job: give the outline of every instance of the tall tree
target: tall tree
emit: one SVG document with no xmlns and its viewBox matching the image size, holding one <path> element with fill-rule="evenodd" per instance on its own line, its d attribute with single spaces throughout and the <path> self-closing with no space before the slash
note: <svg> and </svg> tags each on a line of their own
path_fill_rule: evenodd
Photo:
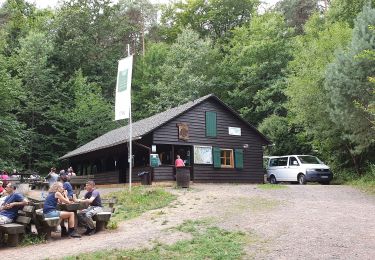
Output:
<svg viewBox="0 0 375 260">
<path fill-rule="evenodd" d="M 290 73 L 288 79 L 288 85 L 286 92 L 288 98 L 288 102 L 287 106 L 293 123 L 304 126 L 304 132 L 309 136 L 312 141 L 313 148 L 318 151 L 325 158 L 335 162 L 337 166 L 342 166 L 349 158 L 345 143 L 340 138 L 338 133 L 341 131 L 330 119 L 329 113 L 327 111 L 327 104 L 329 100 L 324 87 L 325 73 L 326 66 L 334 60 L 334 53 L 339 48 L 344 48 L 348 43 L 351 38 L 351 31 L 347 24 L 342 22 L 331 24 L 326 22 L 322 17 L 315 14 L 306 25 L 306 33 L 296 38 L 294 46 L 294 59 L 290 62 L 289 67 Z"/>
<path fill-rule="evenodd" d="M 190 29 L 185 29 L 179 36 L 176 42 L 170 48 L 164 64 L 161 68 L 162 73 L 161 78 L 156 87 L 158 94 L 154 100 L 150 101 L 149 107 L 152 112 L 159 112 L 164 110 L 197 98 L 205 94 L 212 92 L 213 88 L 212 82 L 216 75 L 217 71 L 217 62 L 220 56 L 217 50 L 211 48 L 212 45 L 210 40 L 200 39 L 198 34 Z"/>
<path fill-rule="evenodd" d="M 112 5 L 110 0 L 73 0 L 69 1 L 65 1 L 62 6 L 58 11 L 51 30 L 54 32 L 55 52 L 54 56 L 55 64 L 63 74 L 67 81 L 74 73 L 82 68 L 82 73 L 87 76 L 89 82 L 94 82 L 100 85 L 106 99 L 113 102 L 113 95 L 115 87 L 117 67 L 117 61 L 127 55 L 127 44 L 130 44 L 132 54 L 141 53 L 145 42 L 139 39 L 145 39 L 144 35 L 148 28 L 148 24 L 153 24 L 154 19 L 153 11 L 156 13 L 149 1 L 145 0 L 140 2 L 130 1 L 120 1 L 117 5 Z"/>
<path fill-rule="evenodd" d="M 150 104 L 154 103 L 154 98 L 159 95 L 159 91 L 157 87 L 158 82 L 162 79 L 163 72 L 163 67 L 166 61 L 170 48 L 170 46 L 164 43 L 149 43 L 144 56 L 135 60 L 134 72 L 132 82 L 132 117 L 136 120 L 151 116 L 156 111 L 150 110 Z"/>
<path fill-rule="evenodd" d="M 309 142 L 311 140 L 307 140 L 308 136 L 305 135 L 301 126 L 292 122 L 289 118 L 276 115 L 271 115 L 264 120 L 259 126 L 259 130 L 269 138 L 273 142 L 273 146 L 267 148 L 266 152 L 271 155 L 298 154 L 309 154 L 313 151 Z"/>
<path fill-rule="evenodd" d="M 302 33 L 304 25 L 312 14 L 316 12 L 322 11 L 322 7 L 319 5 L 320 1 L 318 0 L 281 0 L 276 5 L 276 10 L 280 10 L 283 13 L 288 25 L 294 28 L 297 33 Z"/>
<path fill-rule="evenodd" d="M 373 150 L 375 142 L 375 132 L 370 121 L 374 121 L 373 115 L 363 110 L 359 109 L 355 102 L 356 101 L 367 107 L 371 102 L 374 102 L 373 87 L 368 78 L 375 75 L 375 60 L 362 57 L 357 57 L 365 50 L 375 51 L 375 36 L 368 26 L 375 26 L 375 10 L 369 6 L 365 6 L 363 10 L 358 16 L 356 20 L 351 44 L 348 51 L 342 51 L 337 54 L 335 60 L 328 68 L 326 73 L 325 88 L 329 97 L 329 102 L 328 111 L 331 119 L 341 130 L 340 134 L 341 138 L 347 142 L 349 152 L 350 153 L 355 167 L 359 173 L 364 161 L 374 155 Z"/>
<path fill-rule="evenodd" d="M 19 104 L 19 97 L 23 95 L 21 88 L 21 82 L 9 74 L 9 68 L 11 64 L 8 59 L 4 55 L 0 54 L 0 128 L 0 168 L 13 167 L 18 167 L 22 164 L 18 160 L 26 151 L 24 143 L 26 139 L 23 124 L 17 120 L 16 113 L 15 113 Z M 5 47 L 5 37 L 0 37 L 0 53 Z M 3 36 L 3 31 L 0 31 L 0 35 Z"/>
<path fill-rule="evenodd" d="M 230 88 L 225 88 L 229 95 L 228 102 L 241 113 L 242 116 L 250 122 L 256 125 L 260 123 L 263 119 L 272 114 L 285 115 L 285 110 L 282 106 L 286 99 L 283 90 L 286 86 L 285 81 L 285 70 L 288 62 L 291 58 L 290 47 L 292 33 L 291 29 L 287 27 L 282 16 L 275 13 L 266 13 L 266 14 L 254 17 L 248 26 L 240 27 L 233 31 L 234 36 L 230 43 L 230 47 L 220 72 L 224 75 L 223 79 Z"/>
<path fill-rule="evenodd" d="M 352 28 L 354 26 L 354 22 L 357 16 L 362 10 L 363 6 L 367 3 L 372 3 L 374 6 L 375 2 L 374 0 L 332 0 L 332 2 L 328 13 L 328 17 L 332 22 L 339 21 L 345 22 L 349 23 Z"/>
<path fill-rule="evenodd" d="M 24 95 L 21 101 L 21 106 L 18 114 L 19 120 L 25 123 L 28 129 L 28 140 L 27 149 L 28 155 L 27 162 L 27 166 L 31 169 L 35 167 L 48 168 L 50 162 L 56 161 L 57 155 L 53 152 L 59 149 L 60 145 L 53 142 L 55 131 L 53 127 L 52 120 L 58 120 L 55 115 L 50 113 L 52 106 L 61 101 L 60 90 L 56 87 L 57 79 L 55 75 L 53 67 L 50 67 L 49 58 L 53 50 L 53 45 L 46 35 L 40 32 L 34 31 L 30 31 L 29 35 L 20 41 L 20 48 L 16 58 L 17 66 L 18 76 L 22 81 L 22 87 Z"/>
<path fill-rule="evenodd" d="M 117 127 L 113 120 L 114 113 L 112 107 L 102 96 L 100 87 L 94 83 L 88 83 L 86 78 L 83 76 L 82 71 L 77 71 L 68 84 L 74 90 L 74 95 L 71 99 L 71 109 L 66 115 L 66 120 L 71 121 L 74 133 L 76 134 L 75 141 L 76 139 L 76 146 L 80 146 L 101 135 Z"/>
<path fill-rule="evenodd" d="M 209 37 L 215 41 L 218 40 L 223 41 L 231 34 L 231 30 L 248 22 L 254 14 L 259 4 L 259 0 L 238 0 L 234 1 L 230 0 L 189 0 L 187 1 L 180 1 L 168 7 L 162 18 L 162 22 L 167 29 L 166 32 L 167 37 L 174 39 L 184 28 L 189 27 L 193 30 L 199 33 L 201 37 Z"/>
</svg>

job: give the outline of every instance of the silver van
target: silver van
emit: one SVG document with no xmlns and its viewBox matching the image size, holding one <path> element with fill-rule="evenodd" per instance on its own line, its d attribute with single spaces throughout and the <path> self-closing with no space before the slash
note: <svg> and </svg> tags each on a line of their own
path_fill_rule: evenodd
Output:
<svg viewBox="0 0 375 260">
<path fill-rule="evenodd" d="M 293 182 L 297 182 L 300 184 L 306 184 L 306 182 L 318 182 L 322 184 L 329 184 L 333 177 L 333 175 L 329 167 L 322 162 L 317 157 L 309 155 L 287 155 L 285 156 L 275 156 L 269 157 L 266 167 L 267 175 L 267 179 L 270 183 L 275 184 L 281 181 Z"/>
</svg>

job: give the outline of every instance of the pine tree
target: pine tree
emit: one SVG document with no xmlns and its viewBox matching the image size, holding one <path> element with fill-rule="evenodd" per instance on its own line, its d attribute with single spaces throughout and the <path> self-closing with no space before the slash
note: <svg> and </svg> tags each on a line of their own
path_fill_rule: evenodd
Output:
<svg viewBox="0 0 375 260">
<path fill-rule="evenodd" d="M 373 153 L 375 132 L 371 125 L 371 120 L 369 120 L 373 115 L 358 107 L 357 102 L 367 106 L 374 101 L 374 96 L 372 90 L 372 83 L 368 81 L 370 77 L 375 75 L 375 60 L 364 57 L 360 55 L 364 50 L 375 50 L 375 36 L 369 27 L 375 25 L 375 10 L 368 5 L 366 5 L 356 19 L 353 34 L 352 41 L 347 51 L 341 51 L 337 53 L 335 61 L 327 68 L 326 75 L 325 88 L 330 99 L 328 110 L 331 119 L 342 131 L 340 137 L 345 140 L 354 165 L 359 173 L 366 159 L 371 159 L 371 155 Z"/>
</svg>

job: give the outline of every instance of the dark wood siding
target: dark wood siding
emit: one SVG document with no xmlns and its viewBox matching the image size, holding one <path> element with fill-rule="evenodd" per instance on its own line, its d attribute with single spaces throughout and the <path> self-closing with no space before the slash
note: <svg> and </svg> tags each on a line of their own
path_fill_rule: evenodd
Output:
<svg viewBox="0 0 375 260">
<path fill-rule="evenodd" d="M 262 146 L 262 141 L 257 132 L 241 121 L 223 106 L 214 100 L 208 100 L 200 104 L 184 114 L 176 118 L 160 128 L 154 131 L 153 138 L 153 144 L 160 144 L 195 145 L 204 145 L 230 149 L 243 149 L 243 157 L 244 169 L 230 169 L 226 168 L 214 169 L 212 165 L 194 165 L 194 182 L 251 182 L 258 183 L 263 181 L 262 157 L 263 153 Z M 217 111 L 217 137 L 206 137 L 205 126 L 205 111 Z M 189 130 L 189 140 L 183 141 L 178 139 L 178 129 L 176 125 L 179 123 L 184 123 L 188 124 Z M 228 127 L 241 127 L 241 136 L 228 135 Z M 245 143 L 249 147 L 244 149 Z"/>
<path fill-rule="evenodd" d="M 98 184 L 111 184 L 118 183 L 119 177 L 119 171 L 109 171 L 111 172 L 106 172 L 96 173 L 94 179 L 95 183 Z"/>
<path fill-rule="evenodd" d="M 162 166 L 154 168 L 154 177 L 153 181 L 173 181 L 174 179 L 174 166 Z"/>
<path fill-rule="evenodd" d="M 141 167 L 134 167 L 132 170 L 132 182 L 140 182 L 141 180 L 139 176 L 138 178 L 138 174 L 145 171 L 150 173 L 151 175 L 151 167 L 145 166 Z M 126 171 L 127 172 L 126 177 L 126 181 L 128 184 L 129 180 L 129 176 L 128 171 L 129 173 L 129 168 L 127 168 Z"/>
</svg>

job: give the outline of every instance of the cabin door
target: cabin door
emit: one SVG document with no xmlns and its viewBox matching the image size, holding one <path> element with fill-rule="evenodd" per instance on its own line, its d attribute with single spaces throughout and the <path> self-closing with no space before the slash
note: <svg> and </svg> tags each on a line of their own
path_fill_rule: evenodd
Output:
<svg viewBox="0 0 375 260">
<path fill-rule="evenodd" d="M 193 167 L 193 146 L 181 145 L 176 145 L 174 148 L 174 159 L 176 159 L 177 155 L 180 155 L 181 159 L 184 161 L 185 165 L 185 166 L 190 168 L 190 179 L 193 180 L 194 178 Z"/>
</svg>

